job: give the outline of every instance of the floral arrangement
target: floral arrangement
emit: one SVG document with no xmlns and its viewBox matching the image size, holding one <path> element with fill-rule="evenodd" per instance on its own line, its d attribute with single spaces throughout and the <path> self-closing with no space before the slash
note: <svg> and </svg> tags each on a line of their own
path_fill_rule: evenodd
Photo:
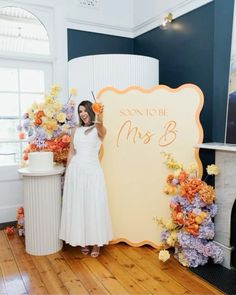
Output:
<svg viewBox="0 0 236 295">
<path fill-rule="evenodd" d="M 155 218 L 156 222 L 164 228 L 161 234 L 161 240 L 165 248 L 171 247 L 175 247 L 175 257 L 182 265 L 190 267 L 195 267 L 206 264 L 210 257 L 215 264 L 223 262 L 223 250 L 212 241 L 214 237 L 214 227 L 213 218 L 217 212 L 217 206 L 215 203 L 215 193 L 213 187 L 209 185 L 198 177 L 198 170 L 197 165 L 193 164 L 184 171 L 183 165 L 174 160 L 171 154 L 163 153 L 166 159 L 165 165 L 174 172 L 167 176 L 166 183 L 164 190 L 166 194 L 171 195 L 170 204 L 171 218 L 165 222 L 161 219 Z M 206 167 L 208 175 L 216 175 L 220 172 L 216 165 L 210 165 Z M 165 261 L 169 259 L 170 255 L 168 250 L 161 250 L 159 253 L 159 259 Z"/>
<path fill-rule="evenodd" d="M 18 127 L 19 132 L 23 128 L 28 135 L 29 139 L 29 145 L 24 149 L 23 156 L 23 161 L 28 161 L 28 152 L 41 151 L 52 151 L 54 155 L 54 162 L 62 164 L 66 164 L 70 141 L 70 128 L 75 126 L 76 122 L 74 116 L 74 103 L 71 99 L 72 96 L 76 95 L 76 91 L 73 87 L 70 91 L 70 96 L 66 104 L 62 105 L 57 98 L 60 88 L 57 84 L 51 87 L 49 94 L 45 95 L 44 99 L 42 103 L 33 103 L 32 105 L 23 116 L 23 125 Z"/>
<path fill-rule="evenodd" d="M 17 228 L 19 236 L 23 236 L 25 234 L 24 225 L 24 209 L 23 207 L 19 207 L 17 210 L 17 217 L 16 215 L 17 221 Z"/>
</svg>

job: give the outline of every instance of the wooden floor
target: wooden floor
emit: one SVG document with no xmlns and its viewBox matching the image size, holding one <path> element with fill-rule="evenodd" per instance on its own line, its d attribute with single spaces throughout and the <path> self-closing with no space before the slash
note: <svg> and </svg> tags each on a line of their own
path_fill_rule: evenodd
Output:
<svg viewBox="0 0 236 295">
<path fill-rule="evenodd" d="M 183 267 L 173 258 L 165 263 L 159 261 L 155 250 L 147 246 L 139 248 L 134 248 L 122 243 L 115 245 L 110 245 L 103 248 L 100 256 L 96 259 L 89 256 L 83 256 L 80 252 L 79 247 L 73 247 L 67 246 L 61 251 L 55 254 L 44 256 L 32 256 L 25 253 L 24 246 L 24 238 L 19 237 L 17 234 L 9 237 L 2 231 L 0 231 L 0 294 L 33 294 L 102 294 L 169 294 L 173 295 L 178 294 L 222 294 L 222 293 Z"/>
</svg>

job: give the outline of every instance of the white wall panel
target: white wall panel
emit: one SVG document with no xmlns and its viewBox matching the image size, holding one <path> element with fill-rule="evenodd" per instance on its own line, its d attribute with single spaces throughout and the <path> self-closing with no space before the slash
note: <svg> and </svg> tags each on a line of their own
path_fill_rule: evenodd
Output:
<svg viewBox="0 0 236 295">
<path fill-rule="evenodd" d="M 107 86 L 112 86 L 120 90 L 124 89 L 132 85 L 140 86 L 148 89 L 159 84 L 159 61 L 156 59 L 144 56 L 119 54 L 106 54 L 102 55 L 95 55 L 76 58 L 69 61 L 69 87 L 76 87 L 78 91 L 77 100 L 77 104 L 84 99 L 93 100 L 91 92 L 92 90 L 96 96 L 99 90 Z"/>
</svg>

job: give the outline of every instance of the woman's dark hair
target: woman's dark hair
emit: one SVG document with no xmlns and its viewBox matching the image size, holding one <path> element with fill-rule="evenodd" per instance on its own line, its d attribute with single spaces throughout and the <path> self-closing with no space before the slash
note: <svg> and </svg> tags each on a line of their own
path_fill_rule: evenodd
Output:
<svg viewBox="0 0 236 295">
<path fill-rule="evenodd" d="M 80 117 L 79 110 L 80 106 L 86 107 L 85 108 L 87 113 L 88 113 L 90 120 L 89 126 L 93 125 L 93 123 L 95 120 L 95 114 L 92 109 L 92 103 L 90 101 L 86 100 L 82 101 L 78 106 L 78 110 L 79 122 L 80 126 L 84 126 L 84 122 L 83 121 Z"/>
</svg>

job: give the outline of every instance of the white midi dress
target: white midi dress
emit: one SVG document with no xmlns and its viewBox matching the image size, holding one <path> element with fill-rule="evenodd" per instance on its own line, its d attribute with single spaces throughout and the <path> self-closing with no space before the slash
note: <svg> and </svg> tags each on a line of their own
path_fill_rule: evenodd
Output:
<svg viewBox="0 0 236 295">
<path fill-rule="evenodd" d="M 85 134 L 85 130 L 92 127 L 78 127 L 75 132 L 73 141 L 76 152 L 72 158 L 66 171 L 63 195 L 61 222 L 59 238 L 73 246 L 77 246 L 96 245 L 101 246 L 108 243 L 112 238 L 112 229 L 108 207 L 106 190 L 103 172 L 99 162 L 98 153 L 101 143 L 95 127 Z"/>
</svg>

